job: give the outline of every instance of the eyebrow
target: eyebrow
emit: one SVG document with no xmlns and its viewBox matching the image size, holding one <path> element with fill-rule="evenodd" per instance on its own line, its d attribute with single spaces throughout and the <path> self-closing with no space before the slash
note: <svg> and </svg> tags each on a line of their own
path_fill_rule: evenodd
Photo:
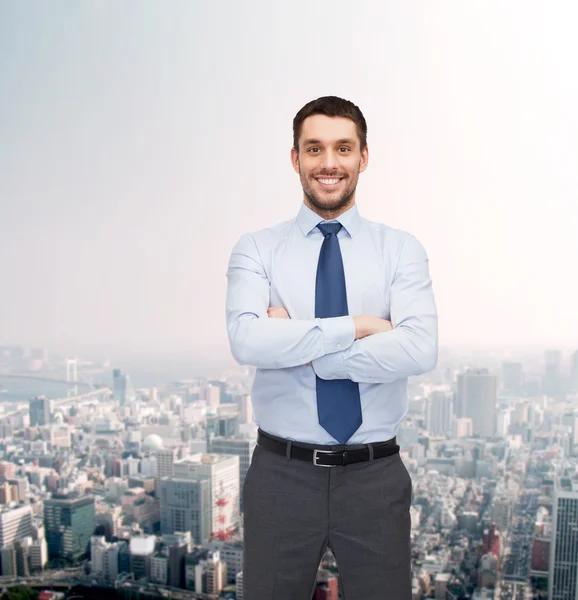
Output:
<svg viewBox="0 0 578 600">
<path fill-rule="evenodd" d="M 343 138 L 341 139 L 336 141 L 336 144 L 346 144 L 353 145 L 355 144 L 355 140 L 348 138 Z M 316 144 L 321 144 L 323 143 L 319 140 L 315 139 L 308 139 L 304 140 L 303 145 L 306 146 Z"/>
</svg>

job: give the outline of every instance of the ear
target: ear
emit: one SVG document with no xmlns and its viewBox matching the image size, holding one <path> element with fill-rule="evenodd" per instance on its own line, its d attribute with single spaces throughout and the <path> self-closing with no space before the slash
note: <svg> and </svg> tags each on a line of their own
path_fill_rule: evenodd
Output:
<svg viewBox="0 0 578 600">
<path fill-rule="evenodd" d="M 360 164 L 359 171 L 362 172 L 367 168 L 368 162 L 368 147 L 367 144 L 365 148 L 361 153 Z"/>
<path fill-rule="evenodd" d="M 299 155 L 297 151 L 294 147 L 291 148 L 290 157 L 293 168 L 298 175 L 300 172 Z"/>
</svg>

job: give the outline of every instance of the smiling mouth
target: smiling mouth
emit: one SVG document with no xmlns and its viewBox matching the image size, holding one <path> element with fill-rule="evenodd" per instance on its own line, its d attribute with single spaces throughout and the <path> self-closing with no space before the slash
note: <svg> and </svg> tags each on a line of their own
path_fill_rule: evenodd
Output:
<svg viewBox="0 0 578 600">
<path fill-rule="evenodd" d="M 335 187 L 341 182 L 342 178 L 330 177 L 323 177 L 321 178 L 316 178 L 316 180 L 322 188 L 333 188 Z"/>
</svg>

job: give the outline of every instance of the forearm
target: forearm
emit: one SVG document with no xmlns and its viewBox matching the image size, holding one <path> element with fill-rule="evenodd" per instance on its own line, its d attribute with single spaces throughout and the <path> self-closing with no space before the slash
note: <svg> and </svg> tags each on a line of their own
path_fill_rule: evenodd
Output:
<svg viewBox="0 0 578 600">
<path fill-rule="evenodd" d="M 303 320 L 270 318 L 249 313 L 238 314 L 228 311 L 228 332 L 231 351 L 236 361 L 243 365 L 249 365 L 264 369 L 274 369 L 300 366 L 317 358 L 341 351 L 351 346 L 355 338 L 355 330 L 353 319 L 347 316 L 328 319 Z"/>
<path fill-rule="evenodd" d="M 313 367 L 317 375 L 323 379 L 348 379 L 360 383 L 390 383 L 398 379 L 419 375 L 431 370 L 436 366 L 438 353 L 437 318 L 434 314 L 426 319 L 420 319 L 420 323 L 415 325 L 402 325 L 389 332 L 380 333 L 355 341 L 349 349 L 313 360 Z"/>
<path fill-rule="evenodd" d="M 390 308 L 392 331 L 376 334 L 357 341 L 345 351 L 331 356 L 323 357 L 313 361 L 313 367 L 320 378 L 342 378 L 365 383 L 388 383 L 399 379 L 422 374 L 433 369 L 437 363 L 438 351 L 438 318 L 432 283 L 429 272 L 428 261 L 424 248 L 413 236 L 408 236 L 405 241 L 390 291 Z"/>
</svg>

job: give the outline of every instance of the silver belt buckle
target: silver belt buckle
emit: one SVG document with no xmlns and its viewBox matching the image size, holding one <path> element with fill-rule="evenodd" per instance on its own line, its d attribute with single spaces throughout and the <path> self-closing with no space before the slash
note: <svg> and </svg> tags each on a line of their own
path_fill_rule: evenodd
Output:
<svg viewBox="0 0 578 600">
<path fill-rule="evenodd" d="M 326 465 L 320 464 L 317 462 L 318 458 L 317 458 L 319 454 L 326 454 L 335 453 L 333 452 L 335 451 L 314 449 L 313 454 L 313 463 L 315 466 L 322 467 L 327 467 L 331 468 L 338 465 Z"/>
</svg>

